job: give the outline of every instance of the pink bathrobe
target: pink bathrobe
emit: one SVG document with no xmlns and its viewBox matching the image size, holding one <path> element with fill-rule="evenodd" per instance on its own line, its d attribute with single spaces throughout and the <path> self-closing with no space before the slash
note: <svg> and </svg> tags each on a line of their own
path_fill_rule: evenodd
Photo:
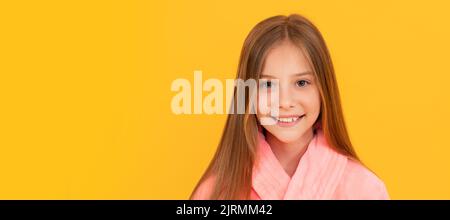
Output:
<svg viewBox="0 0 450 220">
<path fill-rule="evenodd" d="M 362 199 L 389 199 L 388 193 L 384 184 L 377 176 L 358 162 L 338 153 L 329 147 L 324 137 L 322 129 L 318 129 L 304 154 L 301 159 L 293 176 L 291 177 L 287 174 L 273 153 L 263 134 L 259 132 L 259 144 L 257 154 L 257 158 L 253 169 L 251 199 L 276 200 L 319 199 L 349 199 L 353 200 Z M 213 189 L 214 183 L 214 178 L 210 177 L 204 181 L 193 195 L 193 199 L 208 199 Z"/>
</svg>

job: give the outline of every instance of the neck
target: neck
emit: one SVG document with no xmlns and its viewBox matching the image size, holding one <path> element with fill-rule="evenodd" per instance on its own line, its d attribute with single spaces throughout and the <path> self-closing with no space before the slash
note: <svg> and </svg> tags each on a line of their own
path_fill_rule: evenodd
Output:
<svg viewBox="0 0 450 220">
<path fill-rule="evenodd" d="M 297 140 L 292 142 L 286 143 L 279 140 L 268 131 L 267 134 L 266 140 L 270 146 L 274 154 L 288 175 L 292 177 L 296 170 L 298 166 L 299 161 L 306 151 L 309 144 L 312 139 L 314 134 L 313 129 L 309 129 Z"/>
</svg>

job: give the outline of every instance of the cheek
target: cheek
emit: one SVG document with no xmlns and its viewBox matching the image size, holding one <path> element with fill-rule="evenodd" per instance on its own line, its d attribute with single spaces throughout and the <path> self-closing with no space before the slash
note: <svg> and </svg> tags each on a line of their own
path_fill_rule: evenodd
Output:
<svg viewBox="0 0 450 220">
<path fill-rule="evenodd" d="M 315 111 L 319 112 L 320 110 L 321 105 L 321 101 L 319 96 L 314 96 L 316 97 L 312 100 L 311 100 L 310 104 L 311 102 L 311 109 L 313 109 Z"/>
<path fill-rule="evenodd" d="M 311 91 L 309 94 L 305 95 L 303 101 L 302 99 L 302 104 L 304 109 L 306 112 L 307 113 L 314 115 L 319 114 L 320 110 L 321 102 L 320 96 L 318 92 L 319 91 Z"/>
<path fill-rule="evenodd" d="M 257 99 L 257 111 L 258 115 L 259 115 L 263 114 L 261 115 L 267 114 L 269 108 L 267 100 L 263 98 L 263 97 L 258 94 Z"/>
<path fill-rule="evenodd" d="M 274 93 L 262 91 L 257 95 L 257 109 L 258 114 L 266 115 L 270 113 L 271 112 L 272 104 L 273 101 L 277 102 L 276 94 Z M 272 106 L 275 107 L 276 105 Z"/>
</svg>

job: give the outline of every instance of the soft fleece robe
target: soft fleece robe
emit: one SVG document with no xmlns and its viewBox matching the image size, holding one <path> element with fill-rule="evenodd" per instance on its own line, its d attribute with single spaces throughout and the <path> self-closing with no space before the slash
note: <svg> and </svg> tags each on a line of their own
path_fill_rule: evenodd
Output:
<svg viewBox="0 0 450 220">
<path fill-rule="evenodd" d="M 257 157 L 253 168 L 252 181 L 252 188 L 250 199 L 275 200 L 349 199 L 354 200 L 366 199 L 371 200 L 379 199 L 384 200 L 390 199 L 383 181 L 361 164 L 331 149 L 325 140 L 322 129 L 317 129 L 314 135 L 299 163 L 293 176 L 291 177 L 286 173 L 272 151 L 263 134 L 259 131 L 259 143 L 257 151 Z M 199 200 L 208 199 L 213 190 L 215 177 L 211 176 L 201 183 L 192 198 Z"/>
</svg>

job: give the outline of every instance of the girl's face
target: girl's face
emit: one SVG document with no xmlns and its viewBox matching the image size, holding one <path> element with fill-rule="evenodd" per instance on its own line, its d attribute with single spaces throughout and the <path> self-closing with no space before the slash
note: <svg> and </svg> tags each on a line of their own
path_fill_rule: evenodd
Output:
<svg viewBox="0 0 450 220">
<path fill-rule="evenodd" d="M 278 93 L 275 97 L 279 104 L 279 108 L 278 117 L 271 117 L 270 110 L 259 107 L 257 117 L 260 122 L 262 117 L 270 117 L 275 120 L 275 124 L 268 125 L 264 123 L 261 123 L 264 128 L 280 141 L 286 143 L 290 143 L 300 139 L 306 132 L 310 132 L 320 113 L 320 96 L 319 92 L 312 69 L 309 64 L 307 58 L 300 49 L 289 41 L 283 41 L 269 51 L 264 64 L 259 83 L 260 92 L 257 100 L 262 100 L 264 96 L 261 96 L 262 92 L 267 91 L 266 99 L 269 109 L 271 105 L 270 99 L 271 93 Z"/>
</svg>

